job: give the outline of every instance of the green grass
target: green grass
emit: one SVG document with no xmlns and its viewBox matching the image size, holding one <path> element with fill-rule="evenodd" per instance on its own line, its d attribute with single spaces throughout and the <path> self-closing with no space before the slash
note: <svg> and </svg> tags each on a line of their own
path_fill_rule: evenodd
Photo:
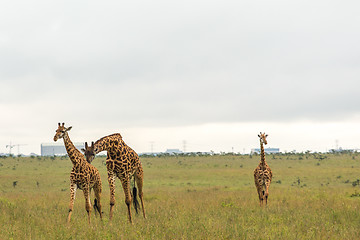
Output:
<svg viewBox="0 0 360 240">
<path fill-rule="evenodd" d="M 103 184 L 102 202 L 104 217 L 102 222 L 92 211 L 92 223 L 88 226 L 84 199 L 82 191 L 77 192 L 71 224 L 66 223 L 69 200 L 69 176 L 72 166 L 69 158 L 0 158 L 0 239 L 360 239 L 360 187 L 358 179 L 360 179 L 360 154 L 346 154 L 311 154 L 267 155 L 267 161 L 273 171 L 274 176 L 270 189 L 269 205 L 260 209 L 252 174 L 259 161 L 259 156 L 188 156 L 141 158 L 145 172 L 144 187 L 144 194 L 147 219 L 143 219 L 141 214 L 137 215 L 133 212 L 133 226 L 128 223 L 123 193 L 119 180 L 117 180 L 115 213 L 112 222 L 108 221 L 109 207 L 109 193 L 105 163 L 105 157 L 96 157 L 93 164 L 99 169 Z M 12 184 L 17 181 L 15 188 Z"/>
</svg>

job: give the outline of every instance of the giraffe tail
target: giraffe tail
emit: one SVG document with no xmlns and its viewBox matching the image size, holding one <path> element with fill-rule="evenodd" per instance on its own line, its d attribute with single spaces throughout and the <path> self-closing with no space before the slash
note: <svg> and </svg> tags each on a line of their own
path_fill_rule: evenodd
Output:
<svg viewBox="0 0 360 240">
<path fill-rule="evenodd" d="M 138 214 L 139 204 L 138 200 L 137 199 L 137 190 L 134 184 L 133 191 L 133 202 L 136 213 L 137 214 Z"/>
<path fill-rule="evenodd" d="M 262 189 L 262 195 L 265 196 L 266 191 L 266 187 L 265 180 L 263 180 Z"/>
<path fill-rule="evenodd" d="M 93 207 L 95 211 L 95 215 L 96 215 L 96 211 L 98 211 L 100 215 L 101 215 L 98 203 L 97 199 L 95 197 L 94 202 L 94 203 Z"/>
</svg>

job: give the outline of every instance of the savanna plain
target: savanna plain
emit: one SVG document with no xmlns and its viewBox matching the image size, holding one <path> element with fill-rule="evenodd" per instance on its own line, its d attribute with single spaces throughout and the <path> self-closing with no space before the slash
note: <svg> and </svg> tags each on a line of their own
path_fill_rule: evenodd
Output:
<svg viewBox="0 0 360 240">
<path fill-rule="evenodd" d="M 140 157 L 144 170 L 144 196 L 147 219 L 143 218 L 141 213 L 137 215 L 132 211 L 134 225 L 129 224 L 123 191 L 119 180 L 116 181 L 116 202 L 113 220 L 109 222 L 109 189 L 105 161 L 105 157 L 97 156 L 92 163 L 99 169 L 102 179 L 103 191 L 102 195 L 103 221 L 92 210 L 91 225 L 88 224 L 84 198 L 81 190 L 77 191 L 74 210 L 70 224 L 66 223 L 70 198 L 69 187 L 69 176 L 72 166 L 71 161 L 66 157 L 8 157 L 0 159 L 0 239 L 360 239 L 360 153 L 328 153 L 326 154 L 312 153 L 267 155 L 266 159 L 273 172 L 268 205 L 260 208 L 252 172 L 260 161 L 260 156 L 226 154 L 209 156 L 176 156 Z"/>
</svg>

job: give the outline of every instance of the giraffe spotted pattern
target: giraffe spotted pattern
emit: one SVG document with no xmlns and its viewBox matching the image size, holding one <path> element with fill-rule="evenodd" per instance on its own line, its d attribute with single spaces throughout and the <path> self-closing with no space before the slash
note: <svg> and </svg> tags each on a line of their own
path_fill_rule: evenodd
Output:
<svg viewBox="0 0 360 240">
<path fill-rule="evenodd" d="M 94 207 L 99 213 L 102 219 L 101 202 L 100 203 L 102 187 L 99 171 L 93 166 L 87 162 L 83 154 L 74 146 L 69 137 L 68 132 L 73 127 L 66 128 L 63 123 L 61 126 L 59 122 L 58 128 L 54 137 L 54 142 L 63 137 L 65 147 L 69 157 L 73 164 L 72 170 L 70 174 L 70 202 L 69 207 L 68 222 L 70 222 L 71 217 L 72 213 L 77 189 L 83 190 L 84 195 L 85 199 L 85 207 L 88 214 L 88 221 L 90 225 L 90 215 L 91 211 L 90 194 L 91 189 L 94 189 L 95 195 L 94 203 Z M 85 148 L 89 148 L 86 142 L 85 144 Z"/>
<path fill-rule="evenodd" d="M 260 206 L 263 205 L 263 200 L 267 205 L 267 202 L 269 194 L 269 189 L 272 178 L 272 172 L 265 160 L 265 153 L 263 144 L 267 145 L 267 139 L 266 139 L 268 135 L 260 132 L 258 136 L 260 139 L 261 155 L 261 159 L 259 164 L 254 171 L 254 177 L 255 185 L 257 190 L 260 203 Z"/>
<path fill-rule="evenodd" d="M 109 218 L 112 219 L 115 202 L 115 177 L 118 177 L 121 181 L 125 196 L 125 200 L 128 210 L 128 218 L 131 224 L 132 220 L 130 205 L 133 201 L 136 212 L 138 208 L 137 196 L 137 188 L 134 186 L 132 195 L 130 189 L 130 181 L 133 176 L 137 185 L 143 213 L 143 217 L 146 218 L 143 197 L 143 169 L 138 154 L 125 143 L 119 133 L 116 133 L 97 140 L 93 146 L 93 150 L 85 154 L 88 162 L 91 162 L 96 154 L 102 151 L 107 151 L 107 158 L 106 163 L 108 174 L 108 179 L 110 190 L 110 214 Z"/>
</svg>

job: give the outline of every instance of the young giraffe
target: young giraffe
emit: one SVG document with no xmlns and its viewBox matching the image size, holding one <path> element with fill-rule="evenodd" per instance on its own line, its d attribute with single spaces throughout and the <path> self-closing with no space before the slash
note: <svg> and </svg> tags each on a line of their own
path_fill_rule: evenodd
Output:
<svg viewBox="0 0 360 240">
<path fill-rule="evenodd" d="M 254 175 L 255 185 L 257 189 L 258 195 L 259 197 L 260 205 L 260 207 L 263 203 L 264 197 L 267 205 L 267 203 L 269 192 L 268 193 L 269 188 L 272 178 L 272 172 L 265 160 L 265 155 L 264 148 L 263 144 L 267 145 L 267 141 L 266 139 L 268 135 L 260 132 L 258 136 L 260 139 L 261 155 L 261 159 L 259 164 L 255 170 L 254 171 Z"/>
<path fill-rule="evenodd" d="M 98 211 L 102 220 L 101 202 L 100 202 L 102 187 L 99 171 L 93 166 L 86 161 L 84 155 L 74 146 L 69 137 L 68 132 L 72 127 L 66 128 L 63 122 L 61 126 L 58 122 L 58 128 L 54 137 L 54 142 L 61 138 L 63 138 L 67 153 L 69 157 L 73 164 L 73 167 L 70 176 L 70 198 L 71 196 L 69 207 L 68 222 L 70 222 L 71 216 L 73 209 L 76 192 L 77 188 L 82 189 L 84 194 L 85 200 L 85 207 L 88 214 L 88 221 L 90 225 L 90 215 L 91 211 L 90 194 L 92 187 L 95 193 L 94 206 L 95 212 Z M 85 148 L 88 149 L 87 143 L 85 143 Z M 84 149 L 81 150 L 85 151 Z"/>
<path fill-rule="evenodd" d="M 146 218 L 143 197 L 143 193 L 142 189 L 143 185 L 143 169 L 137 153 L 122 141 L 122 136 L 118 133 L 101 138 L 91 145 L 93 147 L 92 151 L 85 153 L 88 162 L 92 161 L 97 153 L 106 150 L 107 152 L 107 158 L 106 163 L 108 174 L 108 180 L 110 188 L 110 211 L 109 218 L 112 219 L 115 202 L 115 175 L 120 179 L 125 195 L 125 200 L 128 210 L 128 218 L 131 224 L 132 222 L 131 210 L 130 206 L 132 199 L 133 201 L 136 212 L 138 212 L 137 191 L 134 183 L 133 196 L 131 195 L 130 184 L 131 177 L 133 176 L 139 190 L 139 195 L 141 202 L 143 213 L 143 217 Z"/>
</svg>

